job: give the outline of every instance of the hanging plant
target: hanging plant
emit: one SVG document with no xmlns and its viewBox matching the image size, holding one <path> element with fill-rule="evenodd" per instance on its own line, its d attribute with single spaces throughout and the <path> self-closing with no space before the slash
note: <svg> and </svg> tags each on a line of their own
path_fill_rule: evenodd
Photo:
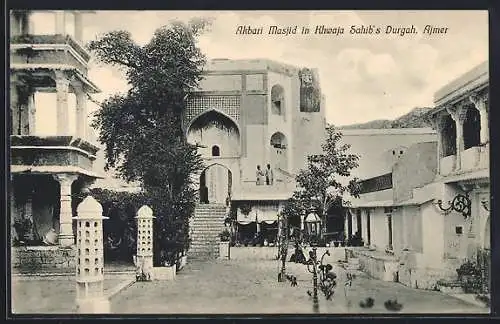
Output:
<svg viewBox="0 0 500 324">
<path fill-rule="evenodd" d="M 246 204 L 242 204 L 239 208 L 242 214 L 246 216 L 248 216 L 252 210 L 252 205 L 251 205 L 247 203 Z"/>
</svg>

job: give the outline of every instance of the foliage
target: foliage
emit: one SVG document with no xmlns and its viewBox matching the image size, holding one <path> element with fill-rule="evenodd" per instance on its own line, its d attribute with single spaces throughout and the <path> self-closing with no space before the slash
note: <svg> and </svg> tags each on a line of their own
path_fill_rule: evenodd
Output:
<svg viewBox="0 0 500 324">
<path fill-rule="evenodd" d="M 456 271 L 459 277 L 464 276 L 479 276 L 481 275 L 481 271 L 477 263 L 473 261 L 469 260 L 466 260 Z"/>
<path fill-rule="evenodd" d="M 231 238 L 231 233 L 226 229 L 224 230 L 220 233 L 219 232 L 219 237 L 222 242 L 229 242 Z"/>
<path fill-rule="evenodd" d="M 478 263 L 470 260 L 466 260 L 456 271 L 460 282 L 463 289 L 465 293 L 477 293 L 481 291 L 482 287 L 482 276 L 481 269 Z"/>
<path fill-rule="evenodd" d="M 137 234 L 137 224 L 136 217 L 138 209 L 144 205 L 150 205 L 150 200 L 141 192 L 137 193 L 125 192 L 120 192 L 106 189 L 96 188 L 92 188 L 89 193 L 103 206 L 103 215 L 110 218 L 103 222 L 103 231 L 106 236 L 104 241 L 105 251 L 109 258 L 128 258 L 136 254 Z"/>
<path fill-rule="evenodd" d="M 351 177 L 351 170 L 358 166 L 358 156 L 348 153 L 350 145 L 339 143 L 343 135 L 331 125 L 327 129 L 327 137 L 325 143 L 322 145 L 323 153 L 309 156 L 306 168 L 299 171 L 296 177 L 298 188 L 295 192 L 293 199 L 288 201 L 291 205 L 284 207 L 291 210 L 286 214 L 304 215 L 306 211 L 314 210 L 321 216 L 323 228 L 325 229 L 327 212 L 331 207 L 337 205 L 341 206 L 350 203 L 343 198 L 347 193 L 355 197 L 359 197 L 359 186 L 358 179 Z"/>
<path fill-rule="evenodd" d="M 249 215 L 252 210 L 252 205 L 248 203 L 244 203 L 240 205 L 239 208 L 242 214 L 246 216 Z"/>
<path fill-rule="evenodd" d="M 186 95 L 198 86 L 205 61 L 205 57 L 197 46 L 196 39 L 210 23 L 201 19 L 196 19 L 187 24 L 174 22 L 157 30 L 148 44 L 141 46 L 134 43 L 129 32 L 123 31 L 112 31 L 89 43 L 88 48 L 100 62 L 118 67 L 124 71 L 130 87 L 129 91 L 123 95 L 115 95 L 105 100 L 95 117 L 93 125 L 99 132 L 99 141 L 105 145 L 106 168 L 115 168 L 119 176 L 127 181 L 140 181 L 151 206 L 156 216 L 154 248 L 155 264 L 174 264 L 180 251 L 185 251 L 189 246 L 188 228 L 189 218 L 194 212 L 196 192 L 192 176 L 203 169 L 202 161 L 196 147 L 187 143 L 182 125 Z"/>
</svg>

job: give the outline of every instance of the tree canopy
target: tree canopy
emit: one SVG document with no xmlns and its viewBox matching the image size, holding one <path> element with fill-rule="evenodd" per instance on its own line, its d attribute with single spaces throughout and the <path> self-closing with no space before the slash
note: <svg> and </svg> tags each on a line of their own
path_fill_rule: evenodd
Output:
<svg viewBox="0 0 500 324">
<path fill-rule="evenodd" d="M 349 152 L 350 145 L 341 143 L 342 134 L 331 124 L 327 129 L 326 140 L 322 146 L 323 153 L 321 154 L 308 156 L 306 168 L 300 170 L 296 176 L 297 188 L 293 196 L 285 205 L 284 212 L 290 217 L 293 215 L 302 215 L 310 211 L 315 210 L 321 218 L 323 226 L 326 226 L 326 216 L 329 209 L 336 204 L 345 205 L 349 203 L 347 196 L 357 197 L 359 193 L 358 179 L 351 177 L 351 170 L 358 166 L 358 156 Z"/>
<path fill-rule="evenodd" d="M 202 161 L 196 147 L 187 143 L 182 124 L 187 94 L 198 86 L 206 58 L 197 46 L 197 38 L 210 24 L 210 20 L 196 19 L 186 24 L 177 21 L 156 30 L 151 40 L 142 47 L 133 41 L 130 33 L 126 31 L 114 31 L 106 34 L 88 44 L 88 48 L 100 62 L 120 68 L 124 72 L 130 88 L 126 94 L 112 96 L 103 102 L 100 109 L 96 114 L 92 126 L 99 131 L 99 141 L 105 145 L 106 168 L 114 168 L 119 176 L 127 181 L 139 181 L 150 199 L 157 221 L 157 236 L 155 248 L 162 257 L 155 262 L 170 262 L 165 255 L 173 250 L 187 248 L 188 240 L 188 218 L 194 211 L 196 192 L 191 177 L 202 169 Z"/>
</svg>

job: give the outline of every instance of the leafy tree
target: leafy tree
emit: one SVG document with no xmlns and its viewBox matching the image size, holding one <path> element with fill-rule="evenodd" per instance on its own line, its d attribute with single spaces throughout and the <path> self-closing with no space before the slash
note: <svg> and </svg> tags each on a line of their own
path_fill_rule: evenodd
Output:
<svg viewBox="0 0 500 324">
<path fill-rule="evenodd" d="M 99 141 L 105 145 L 106 169 L 114 168 L 119 176 L 127 181 L 139 181 L 149 199 L 156 218 L 156 225 L 154 245 L 155 253 L 155 264 L 174 263 L 178 252 L 187 250 L 189 244 L 188 231 L 189 218 L 194 210 L 196 193 L 191 176 L 202 169 L 202 160 L 197 151 L 197 147 L 187 143 L 182 123 L 185 109 L 185 101 L 188 93 L 198 86 L 205 61 L 205 57 L 197 46 L 197 38 L 210 24 L 210 20 L 196 19 L 186 24 L 179 22 L 174 22 L 157 30 L 150 41 L 144 46 L 137 45 L 131 38 L 131 33 L 124 31 L 114 31 L 106 34 L 88 44 L 88 48 L 100 62 L 120 68 L 124 72 L 131 89 L 124 95 L 114 95 L 103 102 L 101 109 L 97 112 L 92 126 L 99 130 Z"/>
<path fill-rule="evenodd" d="M 311 210 L 315 210 L 321 218 L 322 224 L 321 236 L 326 230 L 326 219 L 328 210 L 336 204 L 347 205 L 348 201 L 344 199 L 346 193 L 355 197 L 359 196 L 359 192 L 358 179 L 354 178 L 350 179 L 352 169 L 358 166 L 358 156 L 348 153 L 350 145 L 339 143 L 343 135 L 331 125 L 327 129 L 327 135 L 325 143 L 322 145 L 323 153 L 309 156 L 306 168 L 299 171 L 296 178 L 298 188 L 293 195 L 293 199 L 289 200 L 284 210 L 290 215 L 302 215 Z"/>
</svg>

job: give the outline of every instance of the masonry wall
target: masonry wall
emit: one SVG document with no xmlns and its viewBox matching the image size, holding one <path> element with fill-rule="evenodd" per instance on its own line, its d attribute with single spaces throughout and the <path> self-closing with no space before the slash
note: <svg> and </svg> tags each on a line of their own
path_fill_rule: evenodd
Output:
<svg viewBox="0 0 500 324">
<path fill-rule="evenodd" d="M 341 142 L 347 144 L 351 145 L 349 152 L 359 156 L 359 167 L 353 170 L 352 174 L 362 179 L 371 178 L 391 171 L 392 163 L 388 163 L 387 158 L 389 150 L 392 155 L 392 148 L 408 147 L 415 143 L 438 141 L 434 131 L 430 129 L 400 129 L 396 130 L 386 129 L 377 130 L 365 129 L 340 129 L 343 135 Z"/>
<path fill-rule="evenodd" d="M 426 143 L 419 143 L 411 145 L 399 159 L 397 163 L 393 167 L 393 187 L 394 201 L 397 203 L 412 198 L 413 189 L 432 182 L 435 178 L 437 171 L 437 142 L 428 142 Z"/>
</svg>

